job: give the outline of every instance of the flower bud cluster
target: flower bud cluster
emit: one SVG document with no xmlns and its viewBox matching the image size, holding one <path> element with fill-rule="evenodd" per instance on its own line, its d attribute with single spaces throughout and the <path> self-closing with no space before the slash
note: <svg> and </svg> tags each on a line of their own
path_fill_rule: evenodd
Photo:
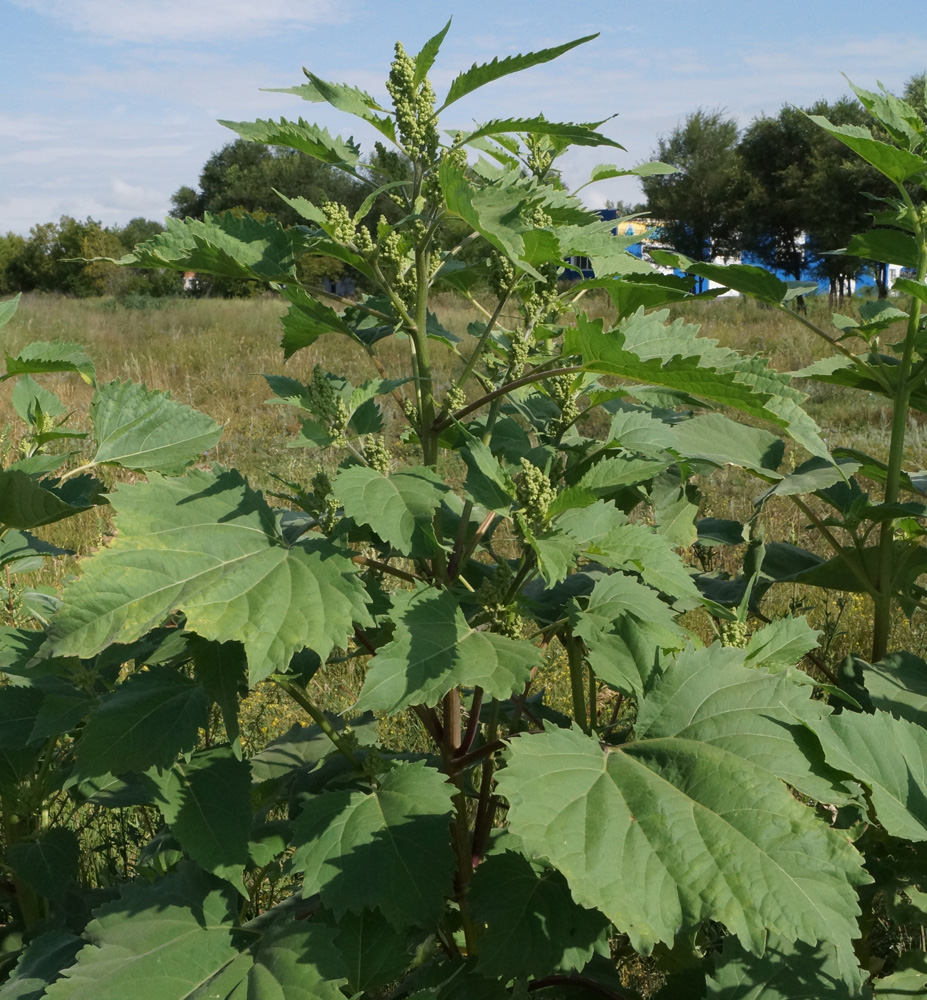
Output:
<svg viewBox="0 0 927 1000">
<path fill-rule="evenodd" d="M 449 412 L 453 412 L 464 407 L 468 401 L 465 392 L 454 382 L 449 387 L 444 398 L 443 408 Z"/>
<path fill-rule="evenodd" d="M 548 433 L 555 437 L 561 435 L 577 418 L 580 412 L 573 389 L 573 375 L 563 374 L 547 380 L 545 384 L 552 399 L 561 411 L 561 415 L 548 428 Z"/>
<path fill-rule="evenodd" d="M 323 532 L 327 534 L 331 532 L 337 520 L 337 512 L 340 505 L 338 500 L 332 495 L 332 486 L 330 478 L 324 469 L 319 469 L 310 483 L 313 511 Z"/>
<path fill-rule="evenodd" d="M 745 622 L 737 621 L 722 621 L 720 627 L 720 635 L 721 641 L 724 646 L 739 648 L 746 648 L 750 635 L 749 628 Z"/>
<path fill-rule="evenodd" d="M 526 520 L 531 530 L 537 530 L 543 526 L 546 520 L 549 506 L 557 496 L 557 492 L 542 469 L 534 465 L 527 458 L 521 458 L 521 470 L 514 478 L 517 500 L 523 510 Z"/>
<path fill-rule="evenodd" d="M 540 135 L 529 135 L 526 143 L 528 150 L 527 165 L 533 176 L 544 176 L 553 161 L 554 156 L 548 137 Z"/>
<path fill-rule="evenodd" d="M 381 238 L 378 253 L 379 264 L 390 286 L 409 309 L 414 308 L 417 289 L 415 270 L 409 256 L 410 245 L 407 236 L 394 229 Z M 387 220 L 381 216 L 381 229 L 388 226 Z"/>
<path fill-rule="evenodd" d="M 312 378 L 307 388 L 308 403 L 312 411 L 328 428 L 336 446 L 344 441 L 344 431 L 350 416 L 343 400 L 320 365 L 316 365 L 313 370 Z"/>
<path fill-rule="evenodd" d="M 511 262 L 502 254 L 497 251 L 492 253 L 489 259 L 489 282 L 494 294 L 499 298 L 507 293 L 515 276 L 515 269 Z"/>
<path fill-rule="evenodd" d="M 391 465 L 391 455 L 389 449 L 381 435 L 370 435 L 367 440 L 364 453 L 369 466 L 385 476 L 389 473 Z"/>
<path fill-rule="evenodd" d="M 529 628 L 509 598 L 513 575 L 510 565 L 506 562 L 499 564 L 495 572 L 483 582 L 476 595 L 477 601 L 481 604 L 483 609 L 475 620 L 481 623 L 488 623 L 492 631 L 516 639 L 523 638 Z"/>
<path fill-rule="evenodd" d="M 508 362 L 510 377 L 514 379 L 519 377 L 528 358 L 529 351 L 527 343 L 522 340 L 512 340 L 508 353 Z"/>
<path fill-rule="evenodd" d="M 436 117 L 434 113 L 435 94 L 427 78 L 416 86 L 414 78 L 415 72 L 415 60 L 406 53 L 401 43 L 396 42 L 395 55 L 386 87 L 393 101 L 398 132 L 407 154 L 412 158 L 432 163 L 436 160 L 439 141 Z"/>
</svg>

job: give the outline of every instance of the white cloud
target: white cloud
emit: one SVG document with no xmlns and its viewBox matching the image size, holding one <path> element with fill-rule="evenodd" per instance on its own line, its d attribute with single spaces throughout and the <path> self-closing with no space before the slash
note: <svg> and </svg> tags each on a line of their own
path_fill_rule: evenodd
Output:
<svg viewBox="0 0 927 1000">
<path fill-rule="evenodd" d="M 17 5 L 65 24 L 72 29 L 116 42 L 153 42 L 183 38 L 193 41 L 270 35 L 312 24 L 341 22 L 350 16 L 350 4 L 344 0 L 193 0 L 133 0 L 116 4 L 111 0 L 13 0 Z"/>
</svg>

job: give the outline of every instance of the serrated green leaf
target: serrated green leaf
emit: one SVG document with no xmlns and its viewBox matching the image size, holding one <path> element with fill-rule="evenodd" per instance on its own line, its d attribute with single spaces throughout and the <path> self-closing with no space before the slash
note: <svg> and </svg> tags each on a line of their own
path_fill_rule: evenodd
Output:
<svg viewBox="0 0 927 1000">
<path fill-rule="evenodd" d="M 132 675 L 102 700 L 87 722 L 77 747 L 77 774 L 81 778 L 111 773 L 142 772 L 154 766 L 169 767 L 179 753 L 189 751 L 195 746 L 199 730 L 206 722 L 206 702 L 202 689 L 175 670 L 165 667 L 155 667 Z"/>
<path fill-rule="evenodd" d="M 927 841 L 927 730 L 904 719 L 897 719 L 881 711 L 871 715 L 848 712 L 815 722 L 811 727 L 820 741 L 829 765 L 854 777 L 869 789 L 876 819 L 890 835 L 916 841 Z"/>
<path fill-rule="evenodd" d="M 722 922 L 748 949 L 762 953 L 769 931 L 794 939 L 844 944 L 857 934 L 855 885 L 867 881 L 860 858 L 839 832 L 828 829 L 770 773 L 729 751 L 695 740 L 677 737 L 638 740 L 606 754 L 595 740 L 575 731 L 559 730 L 516 740 L 507 751 L 507 765 L 498 777 L 498 790 L 509 802 L 508 824 L 530 852 L 548 858 L 565 875 L 576 903 L 600 910 L 629 935 L 636 950 L 648 951 L 656 941 L 671 942 L 681 926 L 693 927 L 708 917 Z"/>
<path fill-rule="evenodd" d="M 829 710 L 822 702 L 812 700 L 807 682 L 801 672 L 769 672 L 764 669 L 751 669 L 744 650 L 714 644 L 702 649 L 687 648 L 655 679 L 639 711 L 636 732 L 640 738 L 685 738 L 722 748 L 779 778 L 817 801 L 843 804 L 851 799 L 851 791 L 838 772 L 828 767 L 814 741 L 803 730 L 802 721 L 812 726 L 829 715 Z"/>
<path fill-rule="evenodd" d="M 472 140 L 487 136 L 512 133 L 523 133 L 554 137 L 568 145 L 597 146 L 605 145 L 624 150 L 623 146 L 586 125 L 573 123 L 560 123 L 547 121 L 542 115 L 532 118 L 519 118 L 493 119 L 481 125 L 474 131 L 463 136 L 462 143 L 467 144 Z"/>
<path fill-rule="evenodd" d="M 827 457 L 829 453 L 816 425 L 799 405 L 807 397 L 788 386 L 789 376 L 770 370 L 761 358 L 748 359 L 726 348 L 719 348 L 716 341 L 695 336 L 695 329 L 678 320 L 666 325 L 667 311 L 646 315 L 641 312 L 621 322 L 615 330 L 605 333 L 601 321 L 591 322 L 580 316 L 577 326 L 564 331 L 564 353 L 582 355 L 584 369 L 679 390 L 732 407 L 753 416 L 769 420 L 786 429 L 793 438 L 814 454 Z"/>
<path fill-rule="evenodd" d="M 50 524 L 90 508 L 92 503 L 72 503 L 38 482 L 30 476 L 20 470 L 0 470 L 0 524 L 17 529 L 28 529 Z"/>
<path fill-rule="evenodd" d="M 95 372 L 93 363 L 81 344 L 63 342 L 35 342 L 22 349 L 17 356 L 6 355 L 6 374 L 0 377 L 0 381 L 21 375 L 41 374 L 59 372 L 76 372 L 88 385 L 95 385 Z"/>
<path fill-rule="evenodd" d="M 307 250 L 305 234 L 298 229 L 285 229 L 272 218 L 261 222 L 246 214 L 238 217 L 226 212 L 218 217 L 207 212 L 203 221 L 188 219 L 183 222 L 168 218 L 166 231 L 139 246 L 115 263 L 136 267 L 161 268 L 183 271 L 191 270 L 204 273 L 236 278 L 285 282 L 292 281 L 295 274 L 295 259 Z"/>
<path fill-rule="evenodd" d="M 440 773 L 421 762 L 399 765 L 384 774 L 370 793 L 348 790 L 327 792 L 308 799 L 294 823 L 293 871 L 304 871 L 303 896 L 320 892 L 323 903 L 338 917 L 345 912 L 359 913 L 366 909 L 379 909 L 395 928 L 415 926 L 430 927 L 436 921 L 452 888 L 454 857 L 447 832 L 454 790 Z"/>
<path fill-rule="evenodd" d="M 310 346 L 321 336 L 332 331 L 354 337 L 352 330 L 332 308 L 318 301 L 298 285 L 288 287 L 282 292 L 291 305 L 282 321 L 284 332 L 282 342 L 285 360 L 289 360 L 297 351 Z"/>
<path fill-rule="evenodd" d="M 916 268 L 918 260 L 917 244 L 913 236 L 895 229 L 876 229 L 855 235 L 851 238 L 845 252 L 849 255 L 882 262 L 899 264 L 905 267 Z"/>
<path fill-rule="evenodd" d="M 74 554 L 73 550 L 62 548 L 40 539 L 26 531 L 8 530 L 0 539 L 0 567 L 8 567 L 11 574 L 39 568 L 44 565 L 46 557 Z"/>
<path fill-rule="evenodd" d="M 598 678 L 623 693 L 640 697 L 653 672 L 660 648 L 682 648 L 684 632 L 676 623 L 671 609 L 660 600 L 656 592 L 629 576 L 616 572 L 597 581 L 584 608 L 575 605 L 573 631 L 583 639 L 588 649 L 588 662 Z"/>
<path fill-rule="evenodd" d="M 393 616 L 397 627 L 392 641 L 380 648 L 371 662 L 356 708 L 380 709 L 392 714 L 415 704 L 435 704 L 451 689 L 458 686 L 481 686 L 489 696 L 504 699 L 523 688 L 533 667 L 541 661 L 540 651 L 529 643 L 486 631 L 480 631 L 469 627 L 453 592 L 422 588 L 413 592 L 398 592 L 393 599 Z"/>
<path fill-rule="evenodd" d="M 373 990 L 400 979 L 404 970 L 411 964 L 412 956 L 408 950 L 409 942 L 408 935 L 392 926 L 379 910 L 365 910 L 359 913 L 345 913 L 339 919 L 333 941 L 333 945 L 345 967 L 348 981 L 352 989 L 359 991 Z"/>
<path fill-rule="evenodd" d="M 238 642 L 232 641 L 221 643 L 210 641 L 196 635 L 187 637 L 187 646 L 192 654 L 196 679 L 203 689 L 210 702 L 219 705 L 228 739 L 234 744 L 239 738 L 238 710 L 239 694 L 247 689 L 248 664 L 242 645 Z"/>
<path fill-rule="evenodd" d="M 17 876 L 41 896 L 50 899 L 58 899 L 67 891 L 70 880 L 77 876 L 80 853 L 80 845 L 73 831 L 64 827 L 54 827 L 44 831 L 35 841 L 23 841 L 9 845 L 7 851 L 7 859 Z"/>
<path fill-rule="evenodd" d="M 717 283 L 727 288 L 771 305 L 778 305 L 785 300 L 788 290 L 787 284 L 765 269 L 754 265 L 738 264 L 723 265 L 694 261 L 684 255 L 669 251 L 657 250 L 651 254 L 655 263 L 672 267 Z"/>
<path fill-rule="evenodd" d="M 11 299 L 0 302 L 0 328 L 6 325 L 10 320 L 17 310 L 22 293 L 18 293 Z"/>
<path fill-rule="evenodd" d="M 505 76 L 550 61 L 579 45 L 598 37 L 597 33 L 558 46 L 540 50 L 536 52 L 508 57 L 501 60 L 497 58 L 486 64 L 475 64 L 468 70 L 458 75 L 452 83 L 439 112 L 472 91 L 488 83 Z"/>
<path fill-rule="evenodd" d="M 789 616 L 776 619 L 758 629 L 750 638 L 745 650 L 747 664 L 753 666 L 761 666 L 771 670 L 790 667 L 800 662 L 804 655 L 817 647 L 821 632 L 810 627 L 806 618 L 802 616 L 795 618 Z"/>
<path fill-rule="evenodd" d="M 733 421 L 721 414 L 713 413 L 696 416 L 688 420 L 681 421 L 672 428 L 675 450 L 686 458 L 712 462 L 717 465 L 732 465 L 750 470 L 766 477 L 778 478 L 777 470 L 781 462 L 785 450 L 783 441 L 770 432 Z"/>
<path fill-rule="evenodd" d="M 764 955 L 759 957 L 744 950 L 734 938 L 726 938 L 722 953 L 716 954 L 714 975 L 707 980 L 706 1000 L 851 1000 L 860 996 L 863 976 L 851 949 L 825 944 L 820 946 L 774 938 L 769 941 Z"/>
<path fill-rule="evenodd" d="M 230 746 L 219 746 L 196 752 L 186 761 L 177 763 L 159 778 L 160 807 L 174 835 L 191 858 L 208 871 L 239 884 L 241 870 L 247 861 L 252 819 L 251 798 L 251 774 L 248 762 L 237 758 Z"/>
<path fill-rule="evenodd" d="M 403 555 L 429 555 L 434 549 L 432 520 L 447 490 L 446 483 L 428 469 L 408 467 L 391 475 L 385 475 L 370 467 L 352 466 L 339 471 L 333 483 L 334 492 L 341 502 L 346 515 L 354 519 L 356 523 L 369 525 L 386 542 Z"/>
<path fill-rule="evenodd" d="M 415 69 L 413 79 L 413 84 L 416 88 L 426 77 L 432 66 L 442 43 L 452 23 L 450 18 L 442 30 L 427 40 L 415 59 Z"/>
<path fill-rule="evenodd" d="M 676 553 L 672 542 L 645 525 L 637 522 L 620 524 L 610 529 L 607 534 L 588 543 L 584 552 L 591 558 L 613 569 L 636 572 L 649 585 L 671 597 L 680 608 L 698 601 L 696 587 L 690 574 Z"/>
<path fill-rule="evenodd" d="M 874 980 L 872 985 L 876 1000 L 909 1000 L 923 995 L 927 987 L 927 955 L 922 951 L 911 951 L 904 954 L 898 959 L 895 972 L 881 979 Z"/>
<path fill-rule="evenodd" d="M 903 718 L 927 729 L 927 662 L 909 652 L 900 651 L 890 654 L 876 663 L 867 665 L 864 675 L 864 681 L 873 706 L 898 718 Z"/>
<path fill-rule="evenodd" d="M 245 646 L 252 686 L 275 670 L 285 671 L 294 652 L 307 645 L 324 660 L 335 645 L 344 645 L 355 624 L 368 622 L 361 585 L 349 556 L 319 536 L 287 544 L 271 509 L 237 472 L 206 473 L 197 470 L 172 480 L 152 473 L 149 484 L 121 485 L 109 498 L 116 512 L 117 537 L 111 545 L 86 561 L 81 578 L 65 589 L 64 606 L 49 629 L 48 653 L 92 656 L 112 642 L 132 642 L 179 608 L 187 615 L 187 628 L 218 643 L 235 639 Z"/>
<path fill-rule="evenodd" d="M 212 418 L 172 399 L 167 393 L 150 390 L 136 383 L 115 380 L 102 386 L 94 395 L 90 408 L 96 451 L 92 460 L 95 464 L 111 464 L 134 470 L 177 474 L 215 445 L 221 436 L 221 429 Z"/>
<path fill-rule="evenodd" d="M 10 396 L 10 401 L 20 418 L 25 422 L 31 425 L 35 425 L 40 421 L 40 413 L 53 418 L 67 414 L 67 409 L 57 396 L 40 385 L 29 375 L 22 375 L 17 381 Z"/>
<path fill-rule="evenodd" d="M 470 497 L 480 505 L 508 517 L 517 492 L 511 476 L 502 464 L 495 458 L 490 449 L 478 438 L 462 430 L 466 443 L 460 452 L 468 470 L 465 482 L 465 489 Z"/>
<path fill-rule="evenodd" d="M 19 960 L 9 979 L 0 988 L 0 1000 L 37 1000 L 44 995 L 45 988 L 56 979 L 62 970 L 72 965 L 85 941 L 66 930 L 48 930 L 31 940 Z"/>
<path fill-rule="evenodd" d="M 205 990 L 194 995 L 190 1000 L 212 1000 L 215 996 L 228 1000 L 344 1000 L 343 987 L 347 985 L 342 962 L 334 946 L 332 929 L 321 922 L 281 920 L 274 923 L 263 935 L 248 969 L 243 963 L 239 966 L 246 973 L 228 994 L 222 988 L 234 976 L 224 977 L 208 985 Z"/>
<path fill-rule="evenodd" d="M 47 1000 L 121 1000 L 137 994 L 142 983 L 146 1000 L 184 1000 L 238 956 L 231 934 L 235 923 L 229 893 L 216 887 L 213 879 L 187 866 L 152 884 L 137 882 L 122 887 L 120 899 L 101 905 L 83 933 L 87 943 L 72 966 L 45 993 Z"/>
<path fill-rule="evenodd" d="M 532 202 L 524 190 L 511 186 L 505 188 L 493 185 L 477 187 L 470 181 L 466 171 L 457 168 L 450 158 L 444 158 L 439 167 L 438 174 L 448 211 L 462 219 L 497 249 L 511 259 L 518 261 L 523 269 L 540 281 L 542 276 L 527 259 L 525 235 L 534 228 L 522 215 Z"/>
<path fill-rule="evenodd" d="M 872 133 L 866 127 L 851 125 L 833 125 L 825 117 L 817 115 L 809 115 L 810 120 L 814 122 L 860 156 L 892 181 L 900 183 L 927 170 L 927 160 L 907 150 L 873 138 Z"/>
<path fill-rule="evenodd" d="M 478 956 L 477 968 L 482 974 L 507 980 L 516 976 L 544 977 L 555 970 L 578 971 L 590 960 L 597 943 L 609 926 L 601 913 L 578 906 L 573 900 L 562 874 L 554 870 L 536 868 L 522 855 L 507 851 L 486 858 L 475 871 L 469 888 L 469 903 L 473 918 L 487 925 Z"/>
<path fill-rule="evenodd" d="M 252 122 L 239 122 L 219 120 L 218 123 L 236 132 L 245 139 L 269 145 L 282 146 L 294 149 L 330 165 L 355 167 L 360 160 L 360 148 L 352 139 L 344 140 L 339 136 L 332 137 L 326 128 L 306 122 L 301 117 L 296 123 L 281 118 L 279 122 L 258 119 Z"/>
</svg>

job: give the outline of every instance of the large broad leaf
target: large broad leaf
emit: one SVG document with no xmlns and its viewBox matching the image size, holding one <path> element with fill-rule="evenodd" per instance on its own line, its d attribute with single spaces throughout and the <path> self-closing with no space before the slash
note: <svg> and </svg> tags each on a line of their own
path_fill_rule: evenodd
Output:
<svg viewBox="0 0 927 1000">
<path fill-rule="evenodd" d="M 92 461 L 98 464 L 112 464 L 135 470 L 160 472 L 165 474 L 178 473 L 214 446 L 221 436 L 221 429 L 212 418 L 170 398 L 169 394 L 150 390 L 139 384 L 115 380 L 101 387 L 94 396 L 90 409 L 96 447 Z"/>
<path fill-rule="evenodd" d="M 922 951 L 913 951 L 903 954 L 898 960 L 895 972 L 885 978 L 873 981 L 874 996 L 879 1000 L 911 1000 L 919 996 L 924 996 L 927 989 L 927 955 Z"/>
<path fill-rule="evenodd" d="M 61 493 L 46 487 L 52 484 L 43 485 L 19 469 L 0 470 L 0 525 L 20 529 L 28 529 L 53 523 L 88 509 L 93 505 L 92 499 L 66 493 Z"/>
<path fill-rule="evenodd" d="M 616 571 L 597 582 L 583 611 L 577 606 L 572 615 L 574 632 L 583 639 L 588 649 L 588 662 L 598 678 L 623 693 L 640 697 L 655 668 L 661 648 L 681 648 L 683 631 L 676 623 L 672 611 L 659 597 L 655 591 L 629 576 Z"/>
<path fill-rule="evenodd" d="M 240 640 L 247 654 L 252 685 L 276 670 L 285 671 L 294 652 L 307 645 L 324 660 L 335 645 L 344 645 L 355 623 L 368 622 L 362 589 L 349 557 L 320 536 L 287 544 L 272 510 L 237 472 L 208 473 L 195 471 L 179 480 L 152 475 L 150 484 L 122 485 L 109 497 L 116 512 L 117 537 L 112 545 L 84 562 L 82 578 L 65 590 L 65 604 L 49 631 L 47 653 L 92 656 L 114 641 L 132 642 L 180 608 L 187 615 L 187 627 L 210 640 Z"/>
<path fill-rule="evenodd" d="M 239 739 L 238 711 L 239 694 L 247 689 L 247 660 L 241 643 L 232 641 L 223 643 L 212 642 L 194 634 L 187 638 L 187 645 L 192 653 L 196 679 L 203 688 L 209 700 L 220 707 L 227 737 L 233 743 Z"/>
<path fill-rule="evenodd" d="M 525 213 L 538 198 L 531 199 L 523 188 L 511 185 L 505 187 L 497 185 L 475 186 L 465 170 L 458 169 L 448 157 L 439 166 L 439 178 L 449 212 L 460 217 L 471 227 L 505 255 L 520 262 L 520 266 L 539 281 L 542 277 L 529 261 L 525 237 L 528 232 L 534 232 L 534 227 L 525 219 Z M 554 241 L 550 252 L 560 255 L 559 245 Z"/>
<path fill-rule="evenodd" d="M 370 666 L 356 707 L 360 709 L 379 709 L 392 714 L 412 705 L 437 703 L 451 689 L 458 686 L 482 687 L 491 697 L 504 699 L 522 688 L 529 678 L 531 669 L 541 662 L 541 651 L 529 643 L 469 627 L 452 591 L 421 588 L 416 591 L 397 592 L 393 600 L 396 628 L 393 640 L 379 649 Z"/>
<path fill-rule="evenodd" d="M 679 390 L 732 407 L 750 415 L 769 420 L 786 429 L 793 438 L 814 454 L 827 457 L 829 453 L 817 427 L 800 406 L 806 396 L 789 387 L 789 376 L 770 370 L 761 358 L 748 359 L 727 348 L 718 347 L 716 341 L 696 336 L 696 329 L 679 321 L 666 324 L 667 311 L 660 311 L 647 315 L 639 312 L 620 323 L 617 329 L 605 333 L 601 320 L 592 322 L 580 316 L 577 326 L 564 331 L 564 353 L 581 355 L 586 370 Z"/>
<path fill-rule="evenodd" d="M 818 646 L 819 631 L 811 628 L 804 617 L 787 617 L 776 619 L 760 628 L 751 636 L 746 648 L 746 662 L 752 666 L 762 666 L 768 669 L 787 668 L 799 663 L 806 654 Z"/>
<path fill-rule="evenodd" d="M 697 651 L 689 646 L 653 684 L 639 711 L 635 732 L 641 739 L 682 738 L 718 746 L 745 759 L 820 802 L 844 803 L 850 800 L 853 790 L 844 785 L 840 774 L 827 766 L 815 741 L 809 738 L 800 722 L 814 724 L 828 716 L 830 711 L 822 702 L 812 700 L 804 676 L 799 671 L 771 673 L 764 669 L 750 669 L 749 651 L 715 644 Z"/>
<path fill-rule="evenodd" d="M 897 719 L 883 712 L 877 712 L 873 715 L 846 713 L 824 719 L 812 726 L 823 748 L 828 764 L 856 778 L 868 788 L 876 819 L 890 835 L 916 841 L 927 841 L 927 730 L 904 719 Z"/>
<path fill-rule="evenodd" d="M 253 122 L 239 122 L 219 120 L 220 124 L 236 132 L 247 140 L 295 149 L 331 165 L 353 167 L 357 165 L 360 155 L 360 147 L 350 139 L 346 141 L 338 137 L 331 136 L 327 129 L 300 119 L 295 123 L 281 118 L 279 122 L 259 119 Z"/>
<path fill-rule="evenodd" d="M 50 1000 L 123 1000 L 144 990 L 145 1000 L 185 1000 L 240 954 L 232 939 L 235 912 L 229 892 L 217 887 L 213 878 L 184 865 L 178 871 L 153 884 L 133 883 L 123 887 L 120 899 L 101 906 L 83 934 L 89 944 L 80 952 L 76 964 L 65 970 L 63 977 L 49 987 L 45 995 Z"/>
<path fill-rule="evenodd" d="M 721 953 L 715 956 L 715 975 L 707 980 L 706 1000 L 851 1000 L 860 996 L 862 974 L 851 948 L 838 948 L 831 944 L 818 946 L 775 938 L 770 940 L 762 957 L 750 954 L 734 938 L 727 938 Z"/>
<path fill-rule="evenodd" d="M 0 988 L 0 1000 L 36 1000 L 45 995 L 45 988 L 57 978 L 63 968 L 71 966 L 84 943 L 82 939 L 65 930 L 49 930 L 32 939 L 20 958 L 11 976 Z"/>
<path fill-rule="evenodd" d="M 373 791 L 333 791 L 308 799 L 294 824 L 293 841 L 294 846 L 293 869 L 304 872 L 303 893 L 307 897 L 319 892 L 325 905 L 337 916 L 346 912 L 359 913 L 366 909 L 379 909 L 395 927 L 434 925 L 452 888 L 454 857 L 447 833 L 454 789 L 439 772 L 421 762 L 396 766 L 381 777 Z"/>
<path fill-rule="evenodd" d="M 86 382 L 91 385 L 95 385 L 95 372 L 93 363 L 81 344 L 65 342 L 34 342 L 21 350 L 17 356 L 6 355 L 6 374 L 0 377 L 0 381 L 21 375 L 41 374 L 59 372 L 75 372 Z"/>
<path fill-rule="evenodd" d="M 332 331 L 353 336 L 352 330 L 332 308 L 318 301 L 299 286 L 287 286 L 283 293 L 290 303 L 289 309 L 282 322 L 284 331 L 282 345 L 286 361 L 299 350 L 312 345 L 320 336 Z"/>
<path fill-rule="evenodd" d="M 332 928 L 316 921 L 278 920 L 264 933 L 257 947 L 252 961 L 249 956 L 244 956 L 192 996 L 190 1000 L 213 1000 L 218 997 L 224 1000 L 344 1000 L 345 994 L 341 988 L 347 984 L 344 966 L 334 945 Z"/>
<path fill-rule="evenodd" d="M 579 45 L 599 36 L 592 34 L 558 46 L 540 50 L 536 52 L 497 59 L 485 64 L 475 64 L 468 70 L 460 74 L 455 78 L 439 111 L 476 89 L 488 83 L 505 76 L 552 60 Z"/>
<path fill-rule="evenodd" d="M 486 976 L 508 979 L 515 976 L 543 977 L 557 969 L 580 971 L 591 958 L 596 945 L 609 925 L 601 913 L 581 907 L 573 901 L 565 880 L 560 872 L 533 865 L 523 855 L 508 851 L 502 854 L 489 856 L 477 868 L 470 885 L 469 900 L 472 916 L 486 926 L 476 967 Z"/>
<path fill-rule="evenodd" d="M 385 475 L 370 467 L 353 466 L 339 471 L 333 483 L 333 489 L 343 506 L 346 514 L 360 524 L 367 524 L 385 541 L 403 555 L 428 555 L 435 549 L 431 521 L 447 490 L 446 484 L 436 475 L 426 468 L 407 468 L 392 475 Z"/>
<path fill-rule="evenodd" d="M 882 262 L 899 264 L 912 269 L 917 267 L 918 263 L 917 243 L 912 235 L 891 229 L 877 229 L 852 236 L 845 252 L 849 255 Z"/>
<path fill-rule="evenodd" d="M 810 119 L 830 134 L 842 142 L 887 177 L 897 183 L 902 183 L 910 177 L 927 171 L 927 160 L 909 151 L 874 138 L 868 128 L 852 125 L 833 125 L 824 116 L 808 115 Z"/>
<path fill-rule="evenodd" d="M 864 675 L 864 682 L 874 708 L 917 724 L 927 730 L 927 662 L 909 652 L 900 651 L 889 655 L 882 660 L 867 666 Z"/>
<path fill-rule="evenodd" d="M 64 827 L 55 827 L 44 832 L 35 841 L 27 842 L 23 841 L 10 845 L 7 852 L 7 861 L 19 878 L 34 889 L 41 896 L 51 899 L 61 898 L 68 889 L 70 880 L 77 877 L 80 855 L 80 848 L 75 832 Z"/>
<path fill-rule="evenodd" d="M 206 722 L 206 701 L 202 689 L 175 670 L 167 667 L 155 667 L 132 675 L 102 700 L 98 708 L 92 713 L 82 733 L 77 750 L 77 773 L 80 778 L 103 775 L 107 773 L 143 772 L 154 766 L 169 767 L 179 753 L 190 751 L 195 745 L 199 730 Z"/>
<path fill-rule="evenodd" d="M 681 421 L 672 428 L 673 448 L 686 458 L 712 462 L 718 465 L 733 465 L 750 470 L 764 477 L 778 478 L 777 470 L 784 454 L 784 444 L 781 439 L 764 429 L 751 427 L 731 420 L 721 414 L 714 413 L 696 416 L 688 420 Z"/>
<path fill-rule="evenodd" d="M 252 821 L 250 768 L 247 761 L 237 758 L 230 746 L 219 746 L 196 752 L 187 761 L 177 763 L 159 779 L 160 805 L 166 821 L 186 852 L 205 869 L 239 884 L 241 870 L 248 860 L 248 847 Z"/>
<path fill-rule="evenodd" d="M 333 944 L 344 966 L 347 978 L 353 990 L 371 990 L 399 980 L 403 972 L 411 964 L 412 956 L 408 951 L 408 934 L 393 927 L 379 910 L 365 910 L 360 913 L 343 914 L 338 922 L 336 934 Z"/>
<path fill-rule="evenodd" d="M 189 270 L 228 277 L 287 282 L 293 279 L 296 258 L 306 250 L 305 234 L 295 229 L 286 230 L 272 218 L 261 223 L 247 214 L 239 218 L 227 213 L 216 217 L 207 212 L 203 221 L 188 219 L 184 222 L 168 218 L 166 231 L 137 247 L 117 262 L 124 265 L 185 271 Z"/>
<path fill-rule="evenodd" d="M 11 299 L 0 302 L 0 328 L 6 325 L 10 320 L 17 310 L 22 293 L 18 293 Z"/>
<path fill-rule="evenodd" d="M 843 946 L 857 935 L 855 885 L 868 881 L 859 857 L 841 833 L 827 828 L 768 771 L 732 751 L 685 735 L 643 739 L 605 753 L 597 740 L 576 731 L 561 730 L 515 740 L 507 752 L 507 765 L 499 776 L 499 792 L 510 801 L 509 824 L 529 852 L 549 859 L 565 876 L 577 904 L 599 909 L 630 937 L 635 949 L 646 952 L 658 941 L 672 942 L 679 930 L 712 918 L 722 923 L 752 952 L 763 953 L 768 932 L 813 943 L 823 939 Z"/>
</svg>

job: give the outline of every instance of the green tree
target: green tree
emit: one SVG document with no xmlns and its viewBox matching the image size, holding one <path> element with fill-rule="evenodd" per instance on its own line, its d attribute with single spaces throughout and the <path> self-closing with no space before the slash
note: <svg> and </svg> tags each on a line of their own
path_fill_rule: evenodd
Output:
<svg viewBox="0 0 927 1000">
<path fill-rule="evenodd" d="M 718 256 L 726 256 L 734 249 L 736 218 L 731 201 L 736 165 L 735 152 L 738 134 L 736 121 L 719 110 L 711 111 L 700 109 L 685 118 L 669 135 L 660 138 L 653 157 L 678 169 L 676 174 L 655 174 L 642 179 L 649 214 L 658 221 L 664 242 L 695 260 L 706 261 Z"/>
</svg>

